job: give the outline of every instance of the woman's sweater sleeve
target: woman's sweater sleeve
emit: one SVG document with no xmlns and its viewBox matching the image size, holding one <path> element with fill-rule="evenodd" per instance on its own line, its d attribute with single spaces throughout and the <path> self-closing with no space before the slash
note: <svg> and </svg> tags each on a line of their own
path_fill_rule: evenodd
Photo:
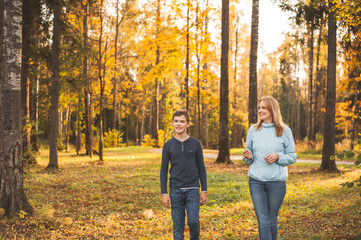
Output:
<svg viewBox="0 0 361 240">
<path fill-rule="evenodd" d="M 251 126 L 248 131 L 246 141 L 246 147 L 250 152 L 251 150 L 252 156 L 253 154 L 253 145 L 252 136 L 254 131 L 254 127 Z M 247 158 L 243 156 L 243 159 L 246 164 L 251 164 L 254 158 L 254 157 L 253 155 L 252 159 L 247 159 Z"/>
<path fill-rule="evenodd" d="M 284 152 L 277 152 L 278 156 L 279 154 L 279 159 L 275 162 L 281 166 L 287 166 L 292 164 L 296 162 L 297 158 L 297 156 L 295 150 L 295 145 L 291 130 L 289 127 L 286 127 L 283 132 L 282 139 L 283 137 L 284 143 Z"/>
</svg>

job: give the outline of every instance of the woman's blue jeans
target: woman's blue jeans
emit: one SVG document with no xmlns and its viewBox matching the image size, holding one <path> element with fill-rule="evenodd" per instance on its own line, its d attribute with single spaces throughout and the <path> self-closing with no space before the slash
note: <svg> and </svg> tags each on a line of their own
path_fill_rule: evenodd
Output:
<svg viewBox="0 0 361 240">
<path fill-rule="evenodd" d="M 250 178 L 249 181 L 249 186 L 252 200 L 255 210 L 257 216 L 260 240 L 276 240 L 277 236 L 277 219 L 278 213 L 286 193 L 286 181 L 267 181 L 263 182 Z"/>
<path fill-rule="evenodd" d="M 185 216 L 185 211 L 187 214 L 187 223 L 189 227 L 190 235 L 191 240 L 199 240 L 200 230 L 199 212 L 200 202 L 200 198 L 199 189 L 170 189 L 171 208 L 171 212 L 173 223 L 173 232 L 174 240 L 184 240 Z"/>
</svg>

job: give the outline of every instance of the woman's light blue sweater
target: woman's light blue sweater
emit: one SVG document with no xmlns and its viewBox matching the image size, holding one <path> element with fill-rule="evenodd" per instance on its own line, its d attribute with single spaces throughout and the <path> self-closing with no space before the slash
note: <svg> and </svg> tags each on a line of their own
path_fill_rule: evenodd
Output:
<svg viewBox="0 0 361 240">
<path fill-rule="evenodd" d="M 246 147 L 252 152 L 253 158 L 249 159 L 243 157 L 244 162 L 247 164 L 251 164 L 249 168 L 248 176 L 259 181 L 282 181 L 287 179 L 288 175 L 287 166 L 296 162 L 297 157 L 295 151 L 295 146 L 293 136 L 290 128 L 286 126 L 281 137 L 277 137 L 276 135 L 274 123 L 262 123 L 262 127 L 258 130 L 253 125 L 249 128 L 246 141 Z M 267 163 L 264 158 L 271 153 L 277 153 L 280 158 L 272 164 Z"/>
</svg>

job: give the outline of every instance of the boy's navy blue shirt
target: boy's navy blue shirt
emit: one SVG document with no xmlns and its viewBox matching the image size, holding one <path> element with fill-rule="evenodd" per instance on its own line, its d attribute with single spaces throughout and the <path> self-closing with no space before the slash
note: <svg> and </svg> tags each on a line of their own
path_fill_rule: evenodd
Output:
<svg viewBox="0 0 361 240">
<path fill-rule="evenodd" d="M 170 180 L 169 187 L 178 189 L 185 188 L 200 187 L 199 180 L 201 181 L 202 191 L 207 191 L 207 186 L 206 171 L 204 163 L 202 147 L 200 141 L 192 137 L 190 137 L 186 140 L 182 142 L 177 139 L 173 137 L 173 138 L 166 142 L 163 147 L 161 168 L 160 175 L 161 190 L 161 194 L 167 194 L 167 182 L 169 161 L 171 165 L 169 173 L 170 173 Z"/>
</svg>

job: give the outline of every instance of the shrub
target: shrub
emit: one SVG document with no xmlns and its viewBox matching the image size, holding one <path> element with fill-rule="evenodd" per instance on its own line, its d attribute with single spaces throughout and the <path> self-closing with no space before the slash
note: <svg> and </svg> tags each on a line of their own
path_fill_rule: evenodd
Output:
<svg viewBox="0 0 361 240">
<path fill-rule="evenodd" d="M 148 146 L 153 147 L 155 145 L 156 141 L 154 138 L 153 140 L 149 134 L 146 134 L 143 139 L 142 147 L 143 146 Z"/>
<path fill-rule="evenodd" d="M 122 141 L 122 137 L 123 133 L 120 133 L 115 129 L 109 131 L 104 134 L 104 145 L 106 148 L 113 147 L 117 147 L 120 142 Z"/>
<path fill-rule="evenodd" d="M 171 137 L 171 136 L 170 132 L 166 132 L 163 130 L 158 130 L 158 147 L 162 148 L 165 142 L 169 140 Z"/>
</svg>

